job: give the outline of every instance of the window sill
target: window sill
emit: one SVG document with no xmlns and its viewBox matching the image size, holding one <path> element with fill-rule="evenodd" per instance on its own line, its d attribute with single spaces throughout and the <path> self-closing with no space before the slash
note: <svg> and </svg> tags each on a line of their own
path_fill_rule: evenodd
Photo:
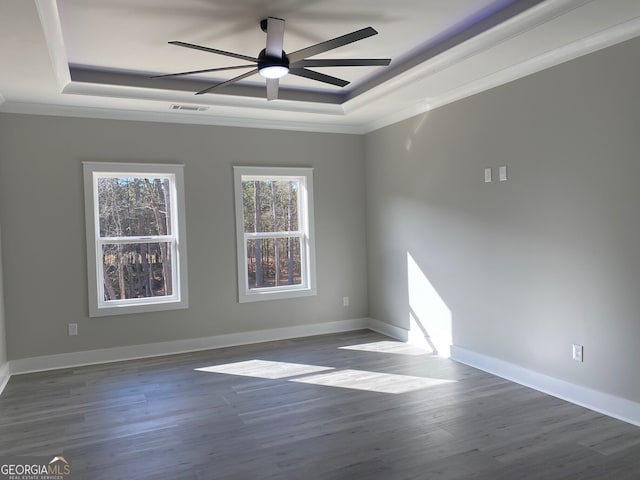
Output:
<svg viewBox="0 0 640 480">
<path fill-rule="evenodd" d="M 169 311 L 189 308 L 188 307 L 188 300 L 180 300 L 178 301 L 173 301 L 149 303 L 142 303 L 134 305 L 111 305 L 99 307 L 95 306 L 90 306 L 89 317 L 100 317 L 146 313 L 150 313 L 162 311 Z"/>
<path fill-rule="evenodd" d="M 241 293 L 239 296 L 239 303 L 245 303 L 274 300 L 280 300 L 303 297 L 316 296 L 317 292 L 315 288 L 307 288 L 305 289 L 286 290 L 276 291 L 260 291 L 249 293 Z"/>
</svg>

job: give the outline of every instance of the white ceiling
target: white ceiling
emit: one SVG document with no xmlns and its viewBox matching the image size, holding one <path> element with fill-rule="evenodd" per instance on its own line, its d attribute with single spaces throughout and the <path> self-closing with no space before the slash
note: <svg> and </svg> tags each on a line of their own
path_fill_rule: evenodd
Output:
<svg viewBox="0 0 640 480">
<path fill-rule="evenodd" d="M 640 35 L 640 0 L 369 0 L 21 0 L 1 0 L 0 5 L 0 111 L 207 124 L 218 124 L 353 133 L 364 133 L 585 54 Z M 193 92 L 245 72 L 235 71 L 151 80 L 152 75 L 243 64 L 229 57 L 169 45 L 167 41 L 178 40 L 255 57 L 264 46 L 266 37 L 258 25 L 267 15 L 285 19 L 285 51 L 290 52 L 372 25 L 380 34 L 320 55 L 316 58 L 393 58 L 389 67 L 338 67 L 317 70 L 352 82 L 342 88 L 288 75 L 281 80 L 281 98 L 267 103 L 263 78 L 257 75 L 206 95 L 194 96 Z M 172 105 L 198 107 L 200 111 L 170 109 Z"/>
</svg>

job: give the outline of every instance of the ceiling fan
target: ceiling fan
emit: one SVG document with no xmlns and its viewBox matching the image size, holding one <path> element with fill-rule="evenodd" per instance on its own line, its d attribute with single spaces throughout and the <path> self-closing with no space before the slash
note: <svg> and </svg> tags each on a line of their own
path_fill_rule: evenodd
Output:
<svg viewBox="0 0 640 480">
<path fill-rule="evenodd" d="M 167 42 L 170 44 L 217 54 L 254 63 L 232 66 L 191 71 L 155 76 L 151 78 L 160 78 L 229 70 L 252 68 L 250 71 L 226 81 L 211 86 L 195 93 L 197 95 L 204 94 L 231 84 L 258 73 L 266 79 L 267 100 L 278 99 L 279 79 L 288 74 L 294 75 L 341 87 L 348 85 L 348 81 L 308 69 L 307 67 L 371 66 L 385 66 L 390 64 L 391 59 L 309 59 L 314 56 L 369 37 L 378 34 L 376 30 L 371 27 L 367 27 L 339 37 L 304 48 L 288 54 L 283 49 L 284 30 L 285 20 L 277 18 L 269 17 L 260 22 L 261 29 L 266 33 L 266 46 L 259 54 L 257 58 L 179 41 L 173 41 Z"/>
</svg>

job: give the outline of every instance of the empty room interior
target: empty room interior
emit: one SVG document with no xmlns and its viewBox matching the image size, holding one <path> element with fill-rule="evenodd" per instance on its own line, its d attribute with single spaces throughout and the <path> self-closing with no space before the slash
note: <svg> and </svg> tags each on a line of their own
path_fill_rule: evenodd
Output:
<svg viewBox="0 0 640 480">
<path fill-rule="evenodd" d="M 382 1 L 238 0 L 3 0 L 0 4 L 0 464 L 0 478 L 40 462 L 69 479 L 640 479 L 640 260 L 640 3 L 636 0 L 419 0 Z"/>
</svg>

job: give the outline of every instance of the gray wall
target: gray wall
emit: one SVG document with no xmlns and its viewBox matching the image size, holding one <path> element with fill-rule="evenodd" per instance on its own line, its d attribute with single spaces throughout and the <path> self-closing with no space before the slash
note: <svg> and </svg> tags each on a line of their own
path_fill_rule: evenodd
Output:
<svg viewBox="0 0 640 480">
<path fill-rule="evenodd" d="M 409 329 L 410 303 L 407 252 L 450 310 L 455 345 L 548 375 L 640 402 L 640 383 L 638 379 L 640 327 L 640 39 L 635 39 L 369 134 L 366 139 L 370 317 Z M 584 344 L 584 364 L 571 359 L 572 343 Z M 483 167 L 494 167 L 494 183 L 484 184 Z M 497 168 L 507 164 L 509 181 L 497 182 Z M 428 332 L 432 327 L 428 314 L 420 319 Z"/>
<path fill-rule="evenodd" d="M 368 310 L 366 282 L 364 160 L 364 139 L 360 136 L 291 132 L 234 128 L 4 114 L 0 116 L 0 221 L 3 227 L 6 327 L 9 359 L 191 338 L 366 317 Z M 82 160 L 185 163 L 185 177 L 190 309 L 170 312 L 98 318 L 88 318 L 86 257 L 82 174 Z M 318 296 L 238 305 L 232 165 L 313 166 L 314 180 Z M 67 323 L 78 323 L 79 337 L 67 337 Z M 351 307 L 342 307 L 342 296 L 350 295 Z"/>
</svg>

